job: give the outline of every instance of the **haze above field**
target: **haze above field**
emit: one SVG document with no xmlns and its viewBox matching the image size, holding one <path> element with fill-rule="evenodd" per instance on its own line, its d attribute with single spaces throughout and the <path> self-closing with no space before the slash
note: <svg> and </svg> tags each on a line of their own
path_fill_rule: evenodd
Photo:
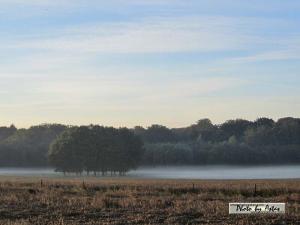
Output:
<svg viewBox="0 0 300 225">
<path fill-rule="evenodd" d="M 105 125 L 132 127 L 136 125 L 148 126 L 154 123 L 175 127 L 187 126 L 200 118 L 210 117 L 214 123 L 220 123 L 229 118 L 243 118 L 253 120 L 262 116 L 277 118 L 289 116 L 300 117 L 300 111 L 300 46 L 300 13 L 300 2 L 291 0 L 281 1 L 277 0 L 269 1 L 255 0 L 250 2 L 242 1 L 192 0 L 186 1 L 172 0 L 126 0 L 96 1 L 66 0 L 62 1 L 14 0 L 0 0 L 0 85 L 1 125 L 8 125 L 14 123 L 19 127 L 28 127 L 33 124 L 47 123 L 80 124 L 99 123 Z"/>
</svg>

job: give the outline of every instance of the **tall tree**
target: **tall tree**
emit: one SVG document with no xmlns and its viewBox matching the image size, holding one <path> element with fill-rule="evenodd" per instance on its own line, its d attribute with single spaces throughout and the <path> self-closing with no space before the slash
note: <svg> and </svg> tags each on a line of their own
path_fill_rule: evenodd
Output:
<svg viewBox="0 0 300 225">
<path fill-rule="evenodd" d="M 83 171 L 98 173 L 96 172 L 101 172 L 104 174 L 109 171 L 113 173 L 118 172 L 122 174 L 131 169 L 135 169 L 140 161 L 143 153 L 143 144 L 139 137 L 135 136 L 130 130 L 125 128 L 119 129 L 108 127 L 104 127 L 89 125 L 91 126 L 83 126 L 70 129 L 66 131 L 57 139 L 52 143 L 49 152 L 49 159 L 52 165 L 59 171 L 80 173 Z"/>
</svg>

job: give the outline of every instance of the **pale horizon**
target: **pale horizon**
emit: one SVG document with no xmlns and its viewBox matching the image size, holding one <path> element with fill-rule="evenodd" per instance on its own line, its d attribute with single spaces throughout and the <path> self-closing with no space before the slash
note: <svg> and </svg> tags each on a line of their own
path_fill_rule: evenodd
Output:
<svg viewBox="0 0 300 225">
<path fill-rule="evenodd" d="M 5 126 L 8 127 L 12 125 L 13 125 L 18 129 L 27 129 L 33 126 L 36 126 L 48 124 L 59 124 L 69 126 L 79 126 L 98 125 L 108 127 L 120 128 L 125 127 L 131 129 L 137 126 L 140 126 L 144 128 L 147 128 L 153 125 L 161 125 L 171 129 L 174 128 L 184 128 L 197 123 L 199 120 L 204 119 L 210 119 L 212 123 L 212 124 L 217 125 L 223 124 L 224 123 L 230 120 L 234 120 L 239 119 L 246 120 L 254 122 L 257 119 L 262 118 L 266 118 L 273 119 L 275 122 L 282 118 L 297 118 L 299 117 L 287 116 L 275 118 L 264 116 L 260 116 L 262 117 L 257 117 L 253 119 L 241 118 L 242 117 L 235 118 L 231 118 L 221 121 L 216 121 L 211 119 L 212 118 L 205 117 L 197 119 L 194 121 L 189 123 L 183 124 L 181 121 L 180 125 L 176 126 L 169 126 L 168 124 L 157 122 L 151 122 L 147 124 L 136 124 L 124 125 L 127 123 L 119 124 L 107 124 L 99 122 L 94 123 L 94 122 L 81 123 L 75 124 L 61 122 L 53 121 L 49 122 L 49 121 L 40 122 L 40 123 L 31 124 L 27 126 L 18 126 L 18 124 L 13 123 L 1 124 L 1 126 Z"/>
</svg>

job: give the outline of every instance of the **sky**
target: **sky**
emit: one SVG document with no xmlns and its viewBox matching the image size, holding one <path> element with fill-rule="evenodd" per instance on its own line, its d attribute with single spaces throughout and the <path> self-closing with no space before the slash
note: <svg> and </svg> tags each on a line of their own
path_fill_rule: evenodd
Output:
<svg viewBox="0 0 300 225">
<path fill-rule="evenodd" d="M 72 125 L 96 124 L 119 127 L 140 125 L 146 127 L 152 124 L 161 124 L 171 127 L 180 127 L 187 126 L 202 118 L 209 118 L 215 123 L 221 123 L 229 119 L 240 118 L 254 120 L 260 117 L 271 117 L 275 119 L 288 116 L 300 117 L 300 0 L 294 0 L 184 0 L 89 0 L 0 0 L 0 126 L 13 124 L 20 128 L 43 123 L 60 123 Z"/>
</svg>

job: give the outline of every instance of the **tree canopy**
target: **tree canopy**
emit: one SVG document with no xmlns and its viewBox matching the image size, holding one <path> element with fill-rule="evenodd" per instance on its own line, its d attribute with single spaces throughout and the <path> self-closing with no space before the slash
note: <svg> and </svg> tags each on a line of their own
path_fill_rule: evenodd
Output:
<svg viewBox="0 0 300 225">
<path fill-rule="evenodd" d="M 117 129 L 110 127 L 104 127 L 91 125 L 91 126 L 72 127 L 64 132 L 51 144 L 49 152 L 49 159 L 51 164 L 59 171 L 64 172 L 82 173 L 83 171 L 96 173 L 100 171 L 103 175 L 108 172 L 115 173 L 117 172 L 122 175 L 131 169 L 135 169 L 141 160 L 143 153 L 143 144 L 139 137 L 135 136 L 129 129 L 123 128 Z"/>
<path fill-rule="evenodd" d="M 0 166 L 5 167 L 5 166 L 24 167 L 36 167 L 49 166 L 48 162 L 47 155 L 49 148 L 50 143 L 59 136 L 60 133 L 64 131 L 67 127 L 63 125 L 57 124 L 41 124 L 43 125 L 33 126 L 27 129 L 17 129 L 13 126 L 6 128 L 2 127 L 0 130 L 0 137 L 2 137 L 2 140 L 0 140 Z"/>
<path fill-rule="evenodd" d="M 57 124 L 44 124 L 24 129 L 18 129 L 13 125 L 6 127 L 0 127 L 0 167 L 43 167 L 54 166 L 58 171 L 80 173 L 84 171 L 98 173 L 118 172 L 123 173 L 140 165 L 192 165 L 215 164 L 275 164 L 300 163 L 300 118 L 285 117 L 275 121 L 269 118 L 258 118 L 255 122 L 242 119 L 229 120 L 221 124 L 214 124 L 208 119 L 202 119 L 187 127 L 177 128 L 169 128 L 165 126 L 156 124 L 145 128 L 137 125 L 134 129 L 105 127 L 95 125 L 85 126 L 68 126 Z"/>
</svg>

